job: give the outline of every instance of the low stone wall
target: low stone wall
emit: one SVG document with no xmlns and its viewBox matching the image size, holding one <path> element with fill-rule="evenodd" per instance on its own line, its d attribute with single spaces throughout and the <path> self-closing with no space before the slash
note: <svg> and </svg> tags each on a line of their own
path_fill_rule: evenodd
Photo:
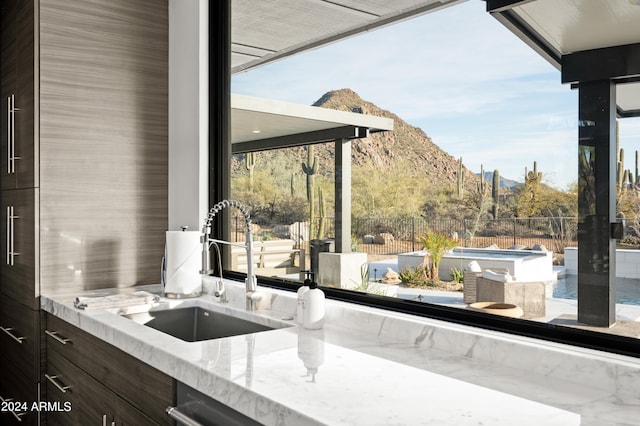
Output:
<svg viewBox="0 0 640 426">
<path fill-rule="evenodd" d="M 622 278 L 633 278 L 640 279 L 640 250 L 624 249 L 616 249 L 616 276 Z M 564 249 L 564 261 L 567 274 L 573 275 L 577 275 L 578 271 L 578 248 L 568 247 Z"/>
</svg>

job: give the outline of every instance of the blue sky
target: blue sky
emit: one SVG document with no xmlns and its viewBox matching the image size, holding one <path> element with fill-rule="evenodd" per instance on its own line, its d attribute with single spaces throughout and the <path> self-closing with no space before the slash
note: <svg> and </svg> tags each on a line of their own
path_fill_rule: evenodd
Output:
<svg viewBox="0 0 640 426">
<path fill-rule="evenodd" d="M 482 163 L 487 171 L 498 169 L 503 177 L 521 181 L 526 167 L 530 170 L 535 159 L 546 183 L 563 189 L 577 178 L 577 92 L 560 83 L 560 72 L 553 67 L 485 12 L 485 2 L 472 0 L 459 5 L 370 32 L 237 75 L 232 77 L 232 92 L 310 105 L 329 90 L 351 88 L 364 99 L 396 114 L 411 124 L 421 128 L 443 149 L 456 157 L 462 156 L 464 165 L 478 173 Z M 640 148 L 640 119 L 627 119 L 621 121 L 621 138 L 627 160 L 626 168 L 633 169 L 633 151 Z"/>
</svg>

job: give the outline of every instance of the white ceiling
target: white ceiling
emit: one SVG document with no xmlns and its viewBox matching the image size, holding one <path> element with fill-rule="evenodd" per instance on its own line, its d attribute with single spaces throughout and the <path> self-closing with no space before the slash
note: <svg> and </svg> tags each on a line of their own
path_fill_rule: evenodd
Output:
<svg viewBox="0 0 640 426">
<path fill-rule="evenodd" d="M 236 73 L 304 51 L 322 46 L 351 36 L 422 14 L 435 11 L 468 0 L 232 0 L 232 72 Z"/>
<path fill-rule="evenodd" d="M 640 6 L 628 0 L 535 0 L 517 7 L 513 10 L 559 52 L 565 54 L 592 49 L 636 43 L 640 42 Z"/>
<path fill-rule="evenodd" d="M 310 106 L 284 102 L 241 95 L 233 94 L 231 98 L 231 132 L 233 144 L 265 139 L 272 139 L 292 135 L 351 127 L 366 128 L 373 132 L 393 130 L 393 119 Z"/>
<path fill-rule="evenodd" d="M 562 55 L 588 50 L 640 43 L 640 0 L 529 0 L 496 10 L 494 16 L 552 64 L 559 69 Z M 640 83 L 624 83 L 616 86 L 618 110 L 624 115 L 640 115 Z M 490 8 L 492 0 L 486 0 Z"/>
</svg>

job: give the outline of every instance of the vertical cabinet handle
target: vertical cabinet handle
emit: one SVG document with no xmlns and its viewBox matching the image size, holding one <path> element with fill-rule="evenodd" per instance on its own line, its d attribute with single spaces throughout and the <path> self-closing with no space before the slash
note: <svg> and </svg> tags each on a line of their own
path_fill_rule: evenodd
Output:
<svg viewBox="0 0 640 426">
<path fill-rule="evenodd" d="M 15 108 L 15 96 L 13 93 L 11 96 L 11 124 L 10 122 L 11 130 L 11 137 L 10 142 L 11 146 L 10 167 L 10 173 L 15 173 Z"/>
<path fill-rule="evenodd" d="M 26 338 L 24 337 L 19 337 L 15 336 L 12 332 L 14 329 L 11 327 L 6 327 L 0 326 L 0 330 L 1 330 L 9 336 L 15 341 L 21 345 Z"/>
<path fill-rule="evenodd" d="M 45 378 L 51 382 L 55 387 L 63 393 L 66 393 L 69 388 L 70 390 L 70 386 L 64 386 L 57 382 L 57 375 L 53 375 L 45 374 Z"/>
<path fill-rule="evenodd" d="M 65 345 L 72 340 L 70 339 L 58 336 L 58 332 L 54 331 L 45 330 L 45 333 L 54 339 L 58 342 L 64 345 Z"/>
<path fill-rule="evenodd" d="M 8 143 L 9 159 L 8 166 L 8 170 L 9 174 L 15 173 L 15 160 L 21 157 L 16 156 L 15 141 L 15 113 L 20 109 L 15 107 L 15 94 L 12 94 L 9 98 L 9 126 L 8 136 L 9 138 Z"/>
<path fill-rule="evenodd" d="M 12 230 L 11 232 L 12 224 L 12 218 L 13 206 L 7 206 L 6 222 L 7 220 L 6 227 L 6 264 L 11 266 L 11 244 L 12 244 L 11 240 Z"/>
<path fill-rule="evenodd" d="M 6 264 L 14 267 L 15 261 L 15 257 L 19 254 L 15 250 L 15 220 L 20 218 L 14 214 L 14 206 L 7 206 L 7 224 L 6 234 L 7 255 Z"/>
<path fill-rule="evenodd" d="M 10 174 L 13 172 L 11 167 L 12 163 L 11 157 L 12 159 L 12 144 L 11 140 L 12 130 L 11 121 L 12 113 L 11 99 L 10 95 L 7 99 L 7 173 Z"/>
</svg>

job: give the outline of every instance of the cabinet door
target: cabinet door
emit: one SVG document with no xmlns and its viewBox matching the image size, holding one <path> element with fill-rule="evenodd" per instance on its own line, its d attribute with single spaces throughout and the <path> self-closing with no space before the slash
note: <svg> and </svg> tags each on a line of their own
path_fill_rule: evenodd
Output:
<svg viewBox="0 0 640 426">
<path fill-rule="evenodd" d="M 15 174 L 11 173 L 9 158 L 12 155 L 11 146 L 12 137 L 11 132 L 11 122 L 12 112 L 11 108 L 12 96 L 15 98 L 16 79 L 16 22 L 17 0 L 2 0 L 0 8 L 1 27 L 0 42 L 0 152 L 0 179 L 2 189 L 6 189 L 15 188 L 16 183 Z"/>
<path fill-rule="evenodd" d="M 35 13 L 34 8 L 34 0 L 20 0 L 18 4 L 16 26 L 16 78 L 14 124 L 15 128 L 14 143 L 14 170 L 16 182 L 16 188 L 31 188 L 39 186 L 37 180 L 38 171 L 37 146 L 37 139 L 35 135 L 34 115 L 36 96 L 35 92 L 36 88 L 34 76 L 35 67 L 34 20 Z"/>
<path fill-rule="evenodd" d="M 29 188 L 37 186 L 37 154 L 34 120 L 34 104 L 36 100 L 35 91 L 37 87 L 34 80 L 35 72 L 35 12 L 33 0 L 2 0 L 2 9 L 1 74 L 2 80 L 0 94 L 0 177 L 2 189 Z"/>
<path fill-rule="evenodd" d="M 39 308 L 39 285 L 37 279 L 37 273 L 38 267 L 36 257 L 38 250 L 37 225 L 38 207 L 38 189 L 23 189 L 3 191 L 1 196 L 0 225 L 0 278 L 2 282 L 2 293 L 35 310 Z"/>
</svg>

